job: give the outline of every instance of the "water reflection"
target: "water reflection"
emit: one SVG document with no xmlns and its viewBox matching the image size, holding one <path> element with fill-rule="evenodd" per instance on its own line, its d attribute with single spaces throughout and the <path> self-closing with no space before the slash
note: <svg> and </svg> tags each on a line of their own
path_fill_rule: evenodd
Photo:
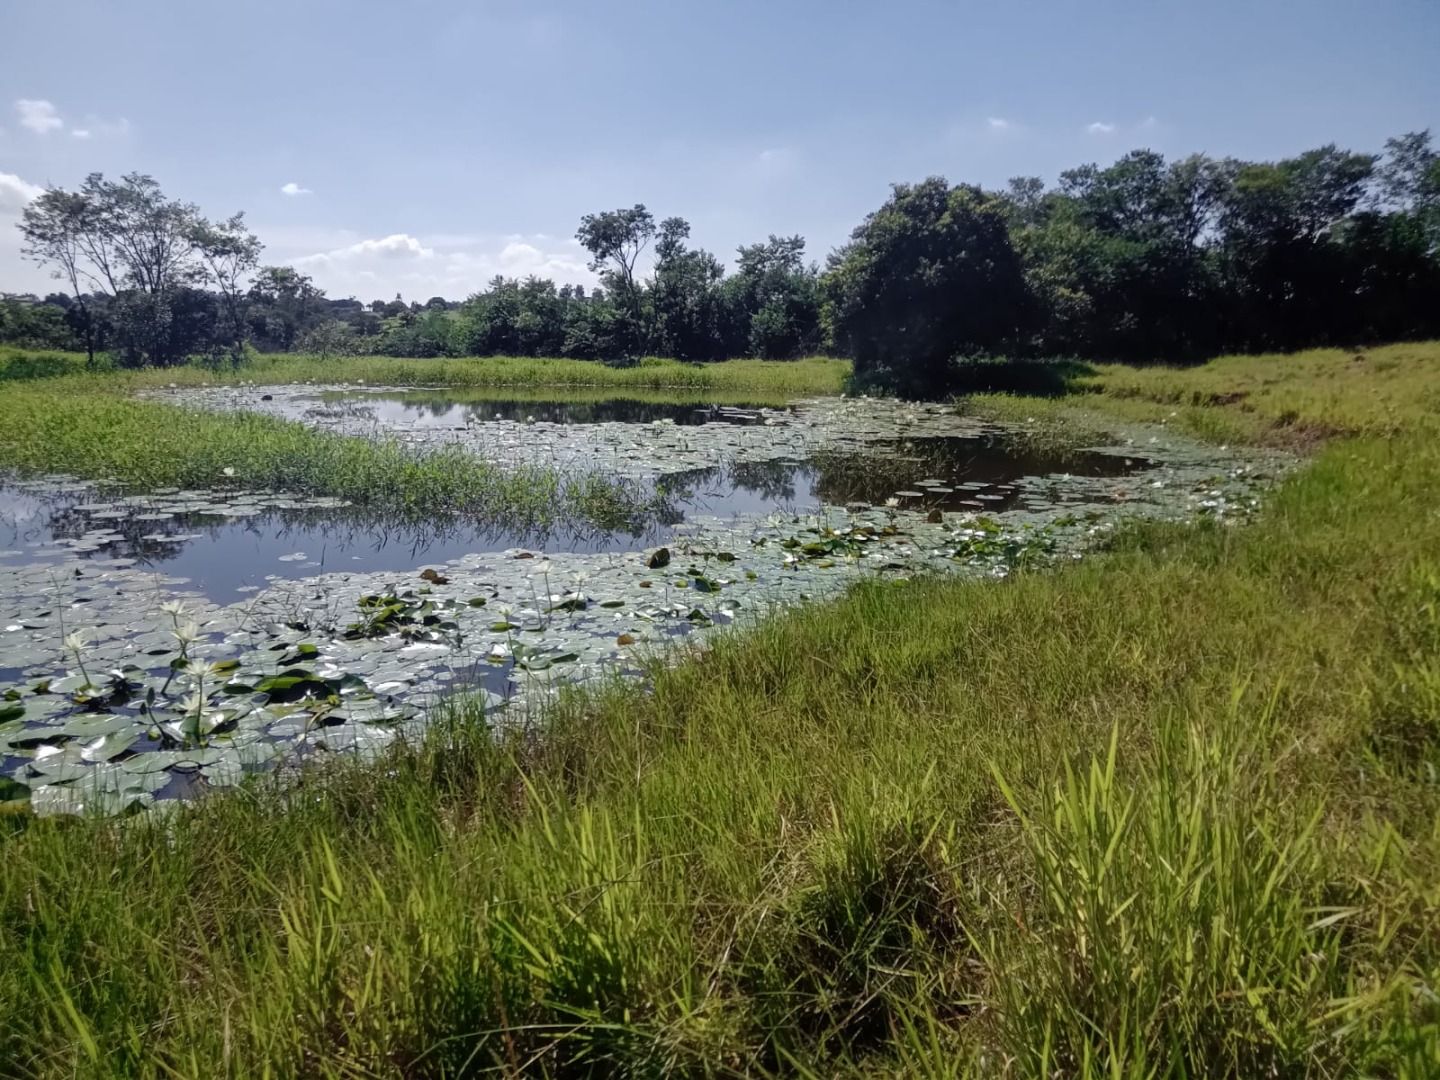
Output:
<svg viewBox="0 0 1440 1080">
<path fill-rule="evenodd" d="M 76 497 L 38 498 L 0 487 L 0 558 L 10 563 L 40 564 L 74 556 L 103 565 L 149 569 L 189 579 L 217 603 L 230 603 L 264 586 L 273 578 L 296 578 L 334 572 L 411 571 L 430 563 L 442 563 L 473 552 L 525 547 L 587 553 L 628 550 L 670 534 L 664 525 L 626 531 L 576 530 L 537 531 L 482 527 L 453 515 L 422 522 L 392 519 L 352 507 L 312 509 L 269 509 L 237 518 L 208 513 L 148 514 L 143 506 L 92 512 Z M 3 512 L 13 506 L 24 512 L 13 516 Z"/>
<path fill-rule="evenodd" d="M 893 498 L 904 509 L 1002 512 L 1024 499 L 1058 501 L 1080 497 L 1060 489 L 1059 476 L 1117 477 L 1151 466 L 1148 461 L 1101 453 L 1043 454 L 998 436 L 897 439 L 867 444 L 865 449 L 827 451 L 803 460 L 783 458 L 757 462 L 727 463 L 666 474 L 655 483 L 660 498 L 654 519 L 643 527 L 613 531 L 566 529 L 546 532 L 481 525 L 459 516 L 439 516 L 421 522 L 393 518 L 355 507 L 272 506 L 259 496 L 214 496 L 214 503 L 186 504 L 181 496 L 85 503 L 84 496 L 0 487 L 0 560 L 11 566 L 52 563 L 77 556 L 101 566 L 151 569 L 190 580 L 215 602 L 232 603 L 277 578 L 297 578 L 335 572 L 408 572 L 471 554 L 519 547 L 573 553 L 621 552 L 671 541 L 687 521 L 701 514 L 727 519 L 828 506 L 883 505 Z M 1022 477 L 1057 477 L 1056 492 L 1016 487 Z"/>
<path fill-rule="evenodd" d="M 458 396 L 452 390 L 393 393 L 328 393 L 320 395 L 320 412 L 362 417 L 382 425 L 430 428 L 459 428 L 487 422 L 540 423 L 575 425 L 610 423 L 643 424 L 666 421 L 687 427 L 709 423 L 762 424 L 768 414 L 784 411 L 745 401 L 720 404 L 704 400 L 686 401 L 623 397 L 507 398 Z"/>
</svg>

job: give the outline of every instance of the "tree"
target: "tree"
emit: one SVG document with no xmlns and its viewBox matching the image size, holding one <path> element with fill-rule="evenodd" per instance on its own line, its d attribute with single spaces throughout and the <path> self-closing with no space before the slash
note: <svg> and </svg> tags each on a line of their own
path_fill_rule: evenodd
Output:
<svg viewBox="0 0 1440 1080">
<path fill-rule="evenodd" d="M 99 229 L 92 207 L 82 195 L 53 188 L 44 192 L 24 209 L 19 227 L 23 238 L 22 252 L 31 260 L 51 268 L 52 276 L 68 285 L 81 314 L 88 365 L 93 367 L 95 359 L 95 338 L 93 324 L 85 293 L 99 284 L 87 254 L 87 236 Z"/>
<path fill-rule="evenodd" d="M 575 237 L 591 254 L 590 269 L 600 274 L 612 294 L 617 296 L 631 323 L 627 351 L 637 351 L 647 342 L 642 292 L 636 279 L 636 263 L 657 232 L 653 217 L 642 203 L 631 208 L 587 214 L 582 219 Z"/>
<path fill-rule="evenodd" d="M 1236 167 L 1234 182 L 1227 191 L 1221 214 L 1223 270 L 1229 310 L 1227 336 L 1235 345 L 1250 348 L 1287 348 L 1348 340 L 1353 333 L 1354 283 L 1346 280 L 1348 261 L 1334 232 L 1363 198 L 1377 159 L 1371 155 L 1347 152 L 1330 145 L 1275 163 L 1248 163 Z"/>
<path fill-rule="evenodd" d="M 193 222 L 191 240 L 206 270 L 208 281 L 220 294 L 225 314 L 225 338 L 229 341 L 232 363 L 238 365 L 243 357 L 249 292 L 245 284 L 258 265 L 263 245 L 243 224 L 243 213 L 239 213 L 216 225 L 200 217 Z"/>
<path fill-rule="evenodd" d="M 780 237 L 772 234 L 767 241 L 737 248 L 737 272 L 731 284 L 731 300 L 741 337 L 734 345 L 734 350 L 765 359 L 791 359 L 818 348 L 820 336 L 820 301 L 817 269 L 804 263 L 805 240 L 799 235 Z"/>
<path fill-rule="evenodd" d="M 248 320 L 252 337 L 259 343 L 268 347 L 288 350 L 295 346 L 300 336 L 323 321 L 324 291 L 316 287 L 310 277 L 290 267 L 269 266 L 259 269 L 248 293 Z"/>
<path fill-rule="evenodd" d="M 1004 200 L 970 185 L 952 187 L 941 177 L 932 177 L 918 184 L 896 184 L 887 202 L 853 231 L 849 243 L 831 255 L 825 279 L 827 314 L 837 343 L 853 357 L 857 381 L 884 381 L 908 393 L 934 393 L 949 388 L 953 377 L 952 361 L 959 357 L 1002 352 L 1015 346 L 1027 327 L 1029 307 L 1020 260 L 1009 239 Z"/>
<path fill-rule="evenodd" d="M 690 225 L 681 218 L 671 217 L 661 223 L 656 248 L 656 263 L 651 297 L 656 321 L 654 345 L 663 354 L 686 360 L 715 359 L 723 350 L 722 331 L 723 299 L 719 286 L 725 271 L 719 260 L 707 251 L 688 248 L 685 242 L 690 232 Z"/>
<path fill-rule="evenodd" d="M 87 177 L 78 192 L 48 191 L 26 208 L 20 225 L 29 257 L 49 266 L 76 291 L 77 303 L 84 303 L 82 283 L 110 298 L 123 358 L 133 363 L 169 364 L 183 358 L 196 341 L 190 331 L 195 302 L 183 291 L 204 283 L 209 273 L 198 243 L 202 235 L 223 247 L 231 245 L 231 254 L 214 253 L 219 262 L 242 266 L 258 247 L 236 217 L 219 226 L 205 226 L 195 205 L 167 198 L 152 177 L 132 172 L 113 182 L 96 172 Z M 93 356 L 93 341 L 87 335 L 87 348 Z"/>
</svg>

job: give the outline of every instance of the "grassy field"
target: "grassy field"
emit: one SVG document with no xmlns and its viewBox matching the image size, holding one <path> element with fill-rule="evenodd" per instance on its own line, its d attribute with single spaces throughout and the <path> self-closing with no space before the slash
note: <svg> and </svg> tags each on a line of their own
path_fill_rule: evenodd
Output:
<svg viewBox="0 0 1440 1080">
<path fill-rule="evenodd" d="M 216 371 L 196 365 L 113 374 L 127 388 L 212 385 L 247 381 L 264 384 L 363 381 L 371 385 L 404 386 L 509 387 L 560 386 L 604 388 L 623 396 L 626 391 L 666 390 L 701 393 L 738 393 L 758 403 L 780 403 L 797 397 L 839 393 L 851 368 L 847 361 L 817 357 L 790 362 L 735 360 L 710 364 L 690 364 L 650 358 L 633 367 L 618 368 L 591 361 L 500 357 L 459 359 L 406 359 L 379 357 L 328 358 L 287 354 L 257 355 L 240 369 Z M 80 354 L 40 353 L 0 348 L 0 381 L 83 373 L 86 359 Z"/>
<path fill-rule="evenodd" d="M 992 395 L 976 399 L 975 406 L 1008 419 L 1037 418 L 1068 425 L 1078 418 L 1072 404 L 1101 405 L 1106 412 L 1137 421 L 1166 423 L 1217 442 L 1270 444 L 1305 450 L 1337 435 L 1397 435 L 1440 414 L 1440 352 L 1434 343 L 1408 343 L 1354 351 L 1323 349 L 1297 353 L 1227 356 L 1191 368 L 1088 365 L 1069 384 L 1070 395 L 1044 401 Z"/>
<path fill-rule="evenodd" d="M 885 1076 L 1433 1076 L 1440 1051 L 1440 530 L 1434 494 L 1440 455 L 1434 400 L 1440 345 L 1370 351 L 1364 372 L 1339 368 L 1348 358 L 1231 358 L 1191 371 L 1097 372 L 1086 406 L 1175 422 L 1213 437 L 1287 441 L 1295 428 L 1336 433 L 1247 527 L 1153 525 L 1127 530 L 1109 552 L 1056 573 L 1018 574 L 1001 584 L 944 580 L 866 584 L 840 600 L 777 618 L 673 669 L 656 665 L 648 691 L 631 685 L 565 701 L 537 730 L 491 741 L 461 706 L 445 715 L 428 741 L 375 767 L 337 767 L 287 791 L 258 788 L 160 817 L 101 823 L 18 819 L 0 846 L 0 1062 L 20 1076 L 426 1076 L 547 1074 Z M 986 400 L 980 407 L 1058 424 L 1071 406 L 1064 400 Z M 1343 377 L 1356 392 L 1338 400 L 1328 386 Z"/>
</svg>

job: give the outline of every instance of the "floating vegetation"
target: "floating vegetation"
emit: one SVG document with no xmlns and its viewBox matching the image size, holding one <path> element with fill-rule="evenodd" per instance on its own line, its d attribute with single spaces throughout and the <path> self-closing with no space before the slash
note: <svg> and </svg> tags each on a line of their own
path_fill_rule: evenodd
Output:
<svg viewBox="0 0 1440 1080">
<path fill-rule="evenodd" d="M 1142 428 L 1057 465 L 1006 444 L 1002 430 L 957 416 L 945 406 L 823 400 L 767 415 L 764 423 L 626 424 L 485 423 L 499 445 L 545 460 L 574 447 L 605 461 L 624 455 L 634 482 L 652 484 L 674 510 L 655 542 L 632 536 L 489 546 L 469 533 L 455 550 L 398 555 L 396 565 L 368 567 L 339 539 L 346 527 L 366 538 L 366 507 L 250 488 L 227 476 L 216 490 L 167 488 L 119 496 L 56 477 L 11 487 L 13 546 L 0 551 L 0 793 L 42 812 L 121 811 L 236 783 L 248 773 L 319 754 L 372 754 L 423 725 L 426 705 L 460 687 L 481 695 L 495 723 L 509 723 L 565 685 L 635 670 L 637 650 L 652 654 L 841 590 L 862 577 L 956 573 L 993 578 L 1081 555 L 1128 516 L 1237 518 L 1254 507 L 1258 489 L 1285 461 L 1220 452 Z M 260 582 L 217 598 L 203 561 L 193 580 L 178 572 L 184 553 L 214 547 L 231 564 L 245 559 L 220 539 L 240 537 L 265 556 Z M 269 525 L 290 515 L 305 516 L 308 533 L 279 542 Z M 471 451 L 417 432 L 418 453 Z M 260 388 L 225 392 L 224 407 L 258 401 Z M 291 408 L 302 389 L 266 388 L 280 408 Z M 63 505 L 64 528 L 54 528 L 55 505 Z"/>
</svg>

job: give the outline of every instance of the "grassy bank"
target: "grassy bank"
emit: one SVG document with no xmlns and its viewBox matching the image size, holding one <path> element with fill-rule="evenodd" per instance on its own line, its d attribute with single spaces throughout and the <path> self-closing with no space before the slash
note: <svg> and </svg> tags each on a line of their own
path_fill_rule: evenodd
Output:
<svg viewBox="0 0 1440 1080">
<path fill-rule="evenodd" d="M 1416 342 L 1359 350 L 1320 349 L 1296 353 L 1225 356 L 1196 367 L 1073 365 L 1067 395 L 1040 400 L 991 394 L 977 399 L 975 406 L 1001 418 L 1068 424 L 1076 419 L 1075 402 L 1135 421 L 1170 424 L 1216 442 L 1259 443 L 1308 450 L 1327 439 L 1340 436 L 1399 434 L 1440 415 L 1440 342 Z"/>
<path fill-rule="evenodd" d="M 962 1076 L 1432 1076 L 1440 1041 L 1440 557 L 1433 496 L 1440 445 L 1422 393 L 1357 416 L 1360 429 L 1393 432 L 1333 441 L 1243 529 L 1152 525 L 1128 531 L 1110 552 L 1053 574 L 1019 574 L 1002 584 L 941 580 L 876 584 L 722 641 L 702 658 L 557 709 L 542 732 L 492 743 L 460 709 L 424 745 L 373 768 L 338 768 L 294 790 L 212 799 L 165 822 L 25 823 L 0 848 L 0 1057 L 17 1075 L 447 1076 L 477 1073 Z M 1237 398 L 1194 404 L 1196 431 L 1241 430 Z M 1127 411 L 1146 399 L 1100 391 L 1088 403 Z M 1148 407 L 1180 413 L 1156 377 Z M 1042 421 L 1067 406 L 1009 401 Z"/>
<path fill-rule="evenodd" d="M 669 360 L 647 359 L 635 367 L 619 368 L 591 361 L 500 357 L 455 359 L 411 359 L 380 357 L 321 357 L 286 354 L 257 355 L 239 369 L 215 371 L 196 365 L 113 374 L 124 386 L 133 387 L 216 385 L 241 381 L 275 384 L 284 383 L 362 381 L 372 385 L 521 388 L 566 386 L 601 388 L 618 392 L 667 390 L 745 394 L 747 400 L 778 403 L 798 397 L 840 393 L 850 369 L 848 361 L 816 357 L 792 362 L 737 360 L 708 364 L 687 364 Z M 0 380 L 83 373 L 84 355 L 56 353 L 43 354 L 0 348 Z"/>
<path fill-rule="evenodd" d="M 115 481 L 147 489 L 164 486 L 272 490 L 341 497 L 378 512 L 414 518 L 453 512 L 511 527 L 614 526 L 642 519 L 648 510 L 647 497 L 634 486 L 599 474 L 538 467 L 498 467 L 460 449 L 442 448 L 423 453 L 395 442 L 379 442 L 316 430 L 297 422 L 244 413 L 212 413 L 129 397 L 129 385 L 110 375 L 85 375 L 9 383 L 0 392 L 0 468 L 31 474 L 63 473 L 87 479 Z"/>
</svg>

